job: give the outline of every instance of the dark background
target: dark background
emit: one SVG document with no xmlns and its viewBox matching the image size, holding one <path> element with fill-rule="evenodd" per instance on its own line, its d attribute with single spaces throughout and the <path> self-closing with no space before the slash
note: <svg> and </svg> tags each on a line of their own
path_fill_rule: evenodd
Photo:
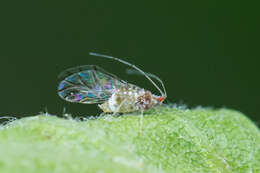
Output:
<svg viewBox="0 0 260 173">
<path fill-rule="evenodd" d="M 68 112 L 78 116 L 87 115 L 96 115 L 101 111 L 94 105 L 84 105 L 67 103 L 58 97 L 56 91 L 58 74 L 67 68 L 79 65 L 90 64 L 96 64 L 126 80 L 137 85 L 156 92 L 151 84 L 141 76 L 130 76 L 125 73 L 126 66 L 113 61 L 89 56 L 90 51 L 116 56 L 135 64 L 145 71 L 158 75 L 165 83 L 168 93 L 168 103 L 186 104 L 190 107 L 200 106 L 220 108 L 225 107 L 238 110 L 246 114 L 256 123 L 260 123 L 260 106 L 259 102 L 260 96 L 259 65 L 259 6 L 251 2 L 234 0 L 224 1 L 213 0 L 209 1 L 120 1 L 97 0 L 89 1 L 19 1 L 0 1 L 0 64 L 1 83 L 0 116 L 31 116 L 47 109 L 49 113 L 61 115 L 65 106 Z"/>
</svg>

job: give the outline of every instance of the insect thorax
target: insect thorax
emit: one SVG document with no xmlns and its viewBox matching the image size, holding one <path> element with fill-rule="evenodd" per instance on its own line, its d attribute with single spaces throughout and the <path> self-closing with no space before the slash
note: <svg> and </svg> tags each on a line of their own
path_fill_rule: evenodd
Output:
<svg viewBox="0 0 260 173">
<path fill-rule="evenodd" d="M 119 89 L 114 93 L 112 95 L 107 101 L 102 104 L 98 106 L 105 112 L 118 112 L 120 113 L 131 112 L 148 109 L 158 103 L 157 99 L 157 96 L 152 95 L 150 91 L 147 91 L 143 89 L 133 86 L 130 85 L 130 87 L 123 87 Z"/>
</svg>

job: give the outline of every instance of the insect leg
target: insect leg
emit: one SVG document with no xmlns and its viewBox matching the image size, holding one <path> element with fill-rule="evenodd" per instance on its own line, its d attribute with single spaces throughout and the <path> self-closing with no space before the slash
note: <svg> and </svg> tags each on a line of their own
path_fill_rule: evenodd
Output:
<svg viewBox="0 0 260 173">
<path fill-rule="evenodd" d="M 126 101 L 128 99 L 124 99 L 117 107 L 115 111 L 113 112 L 113 116 L 114 115 L 119 112 L 119 111 L 121 107 Z"/>
<path fill-rule="evenodd" d="M 63 117 L 66 119 L 72 120 L 73 119 L 71 115 L 72 114 L 67 113 L 66 111 L 66 107 L 64 105 L 62 116 Z"/>
<path fill-rule="evenodd" d="M 143 130 L 143 114 L 144 110 L 142 108 L 141 111 L 139 124 L 140 129 L 139 130 L 140 134 L 142 134 Z"/>
</svg>

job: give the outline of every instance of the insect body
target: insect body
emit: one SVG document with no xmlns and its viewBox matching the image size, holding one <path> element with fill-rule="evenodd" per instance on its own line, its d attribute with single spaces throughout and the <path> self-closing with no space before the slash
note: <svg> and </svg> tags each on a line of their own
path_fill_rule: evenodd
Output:
<svg viewBox="0 0 260 173">
<path fill-rule="evenodd" d="M 143 74 L 147 79 L 151 81 L 154 86 L 161 92 L 161 96 L 154 95 L 150 91 L 146 90 L 122 80 L 112 74 L 107 72 L 101 68 L 97 66 L 93 65 L 86 65 L 68 69 L 63 72 L 59 75 L 60 82 L 58 88 L 58 93 L 61 98 L 67 101 L 72 102 L 83 103 L 88 104 L 99 103 L 99 107 L 105 112 L 121 113 L 128 112 L 140 111 L 146 110 L 154 106 L 162 103 L 166 98 L 166 92 L 164 86 L 162 82 L 159 78 L 154 75 L 144 72 L 135 66 L 127 62 L 117 58 L 105 55 L 98 54 L 94 53 L 89 53 L 92 55 L 116 60 L 132 67 L 140 74 Z M 164 92 L 162 92 L 158 86 L 154 83 L 150 77 L 157 79 L 163 85 Z"/>
</svg>

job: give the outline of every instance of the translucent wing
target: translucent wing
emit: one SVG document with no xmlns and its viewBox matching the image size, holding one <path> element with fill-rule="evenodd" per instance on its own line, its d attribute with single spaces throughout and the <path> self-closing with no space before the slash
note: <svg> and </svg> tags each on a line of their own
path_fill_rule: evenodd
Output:
<svg viewBox="0 0 260 173">
<path fill-rule="evenodd" d="M 63 72 L 59 75 L 60 82 L 58 86 L 58 95 L 63 99 L 70 102 L 86 103 L 88 104 L 97 103 L 101 103 L 109 99 L 116 89 L 118 89 L 126 85 L 125 81 L 121 80 L 114 75 L 107 72 L 101 68 L 97 66 L 93 65 L 84 65 L 86 66 L 81 66 L 73 68 L 68 69 Z"/>
</svg>

